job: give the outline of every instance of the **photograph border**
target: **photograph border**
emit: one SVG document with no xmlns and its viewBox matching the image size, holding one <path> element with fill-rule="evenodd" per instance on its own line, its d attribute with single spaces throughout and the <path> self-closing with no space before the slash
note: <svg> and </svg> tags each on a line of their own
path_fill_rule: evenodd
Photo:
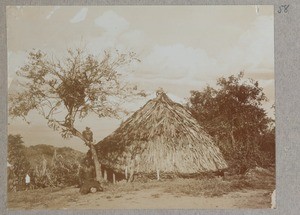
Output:
<svg viewBox="0 0 300 215">
<path fill-rule="evenodd" d="M 162 214 L 166 215 L 177 214 L 269 214 L 295 214 L 299 213 L 300 185 L 300 160 L 298 156 L 300 153 L 300 101 L 299 97 L 300 87 L 300 77 L 299 73 L 300 65 L 300 42 L 299 38 L 300 32 L 300 1 L 294 0 L 287 0 L 283 1 L 275 0 L 207 0 L 203 1 L 171 0 L 157 0 L 153 1 L 139 0 L 103 0 L 101 1 L 91 0 L 6 0 L 0 0 L 0 63 L 1 67 L 0 90 L 0 138 L 1 143 L 0 158 L 0 166 L 2 174 L 0 174 L 0 188 L 1 192 L 0 203 L 0 214 L 59 214 L 63 215 L 74 214 L 155 214 Z M 89 210 L 7 210 L 6 204 L 7 198 L 7 173 L 6 168 L 7 146 L 7 57 L 6 6 L 11 6 L 14 5 L 43 6 L 59 5 L 64 6 L 81 6 L 120 5 L 274 5 L 274 25 L 275 91 L 275 105 L 276 109 L 275 113 L 276 129 L 276 177 L 277 209 L 184 209 L 173 210 L 167 209 L 162 210 L 160 209 L 143 210 L 139 209 L 131 210 L 109 210 L 105 209 Z M 289 5 L 288 10 L 283 12 L 278 9 L 283 5 Z"/>
</svg>

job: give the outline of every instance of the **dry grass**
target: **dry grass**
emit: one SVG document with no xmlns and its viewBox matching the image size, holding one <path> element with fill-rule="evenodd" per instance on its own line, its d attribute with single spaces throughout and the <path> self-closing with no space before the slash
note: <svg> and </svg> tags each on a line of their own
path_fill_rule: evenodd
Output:
<svg viewBox="0 0 300 215">
<path fill-rule="evenodd" d="M 215 144 L 210 135 L 206 133 L 196 120 L 192 116 L 188 110 L 181 105 L 170 100 L 163 92 L 160 96 L 147 102 L 146 105 L 136 112 L 130 117 L 113 133 L 97 144 L 96 148 L 101 159 L 101 163 L 117 172 L 124 174 L 125 169 L 134 169 L 135 172 L 146 173 L 152 173 L 158 171 L 172 173 L 186 173 L 184 174 L 212 171 L 227 168 L 227 164 L 217 145 Z"/>
<path fill-rule="evenodd" d="M 84 201 L 88 197 L 98 199 L 109 199 L 109 201 L 113 201 L 117 199 L 123 199 L 130 198 L 133 202 L 135 194 L 140 192 L 149 193 L 150 197 L 148 198 L 157 199 L 166 194 L 178 197 L 217 197 L 227 199 L 226 194 L 256 191 L 260 190 L 267 195 L 271 193 L 275 188 L 275 175 L 274 171 L 258 171 L 254 170 L 244 176 L 227 176 L 224 180 L 220 178 L 182 179 L 184 178 L 168 179 L 159 181 L 155 180 L 150 180 L 146 182 L 136 181 L 132 183 L 121 183 L 113 184 L 109 183 L 104 185 L 104 193 L 88 194 L 87 197 L 79 194 L 79 189 L 70 187 L 50 189 L 50 188 L 35 190 L 17 192 L 8 194 L 8 208 L 15 208 L 29 209 L 33 208 L 37 209 L 46 208 L 62 208 L 71 203 L 81 202 L 83 204 L 88 208 L 89 203 Z M 269 202 L 269 196 L 262 197 L 265 201 L 263 206 Z M 257 207 L 258 202 L 255 202 L 251 207 Z"/>
<path fill-rule="evenodd" d="M 240 191 L 248 189 L 251 190 L 262 189 L 266 189 L 273 190 L 275 187 L 275 183 L 262 180 L 254 180 L 243 178 L 227 180 L 217 179 L 206 179 L 199 181 L 194 180 L 196 179 L 184 179 L 184 183 L 179 181 L 175 184 L 173 184 L 165 189 L 166 192 L 192 196 L 204 196 L 208 197 L 221 196 L 233 192 Z"/>
<path fill-rule="evenodd" d="M 221 196 L 233 192 L 245 190 L 253 190 L 262 189 L 272 191 L 275 189 L 275 171 L 271 169 L 271 171 L 263 169 L 263 171 L 256 171 L 255 169 L 248 172 L 250 173 L 242 176 L 228 176 L 224 179 L 215 177 L 211 178 L 191 179 L 185 179 L 181 178 L 161 180 L 161 181 L 154 180 L 150 180 L 146 182 L 122 183 L 113 185 L 113 183 L 106 187 L 106 190 L 113 193 L 128 192 L 151 189 L 160 189 L 165 192 L 178 195 L 199 196 L 204 196 L 208 197 Z"/>
<path fill-rule="evenodd" d="M 72 188 L 68 187 L 66 188 L 47 188 L 34 190 L 15 192 L 9 192 L 8 195 L 8 208 L 21 208 L 25 209 L 38 208 L 52 208 L 53 206 L 58 207 L 63 207 L 64 202 L 73 202 L 77 200 L 79 195 L 77 188 L 76 191 Z"/>
</svg>

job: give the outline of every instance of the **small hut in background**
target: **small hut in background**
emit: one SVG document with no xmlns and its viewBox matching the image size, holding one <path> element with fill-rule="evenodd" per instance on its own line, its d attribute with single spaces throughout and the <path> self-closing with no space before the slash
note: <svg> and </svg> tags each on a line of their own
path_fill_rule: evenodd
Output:
<svg viewBox="0 0 300 215">
<path fill-rule="evenodd" d="M 213 141 L 211 136 L 207 134 L 186 108 L 179 104 L 172 101 L 162 90 L 157 92 L 157 97 L 149 101 L 124 122 L 120 126 L 117 130 L 95 145 L 100 161 L 104 168 L 114 172 L 114 173 L 121 174 L 128 179 L 135 174 L 154 174 L 159 178 L 161 173 L 182 174 L 193 174 L 221 170 L 227 168 L 227 164 L 217 146 Z"/>
</svg>

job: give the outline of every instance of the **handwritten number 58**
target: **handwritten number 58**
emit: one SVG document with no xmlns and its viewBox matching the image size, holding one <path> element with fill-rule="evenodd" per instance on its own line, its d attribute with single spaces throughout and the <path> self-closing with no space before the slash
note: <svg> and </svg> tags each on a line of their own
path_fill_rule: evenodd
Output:
<svg viewBox="0 0 300 215">
<path fill-rule="evenodd" d="M 280 7 L 279 5 L 279 10 L 276 12 L 281 13 L 287 13 L 288 11 L 289 5 L 281 5 Z"/>
</svg>

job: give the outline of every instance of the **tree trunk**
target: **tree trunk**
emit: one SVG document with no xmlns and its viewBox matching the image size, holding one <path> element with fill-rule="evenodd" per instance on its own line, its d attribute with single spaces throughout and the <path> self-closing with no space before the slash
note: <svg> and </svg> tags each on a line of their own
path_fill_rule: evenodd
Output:
<svg viewBox="0 0 300 215">
<path fill-rule="evenodd" d="M 101 165 L 98 158 L 97 153 L 93 144 L 84 138 L 81 132 L 80 132 L 73 127 L 72 126 L 71 131 L 73 135 L 78 137 L 84 141 L 86 145 L 90 148 L 92 155 L 92 156 L 94 163 L 96 176 L 96 180 L 100 182 L 103 180 L 101 169 Z"/>
<path fill-rule="evenodd" d="M 235 148 L 235 140 L 233 132 L 233 130 L 230 131 L 230 136 L 232 148 Z"/>
<path fill-rule="evenodd" d="M 134 170 L 132 169 L 131 168 L 128 180 L 128 182 L 132 182 L 134 178 Z"/>
<path fill-rule="evenodd" d="M 92 155 L 95 167 L 96 179 L 97 181 L 101 182 L 103 178 L 102 179 L 101 165 L 98 159 L 98 157 L 94 146 L 91 142 L 89 145 Z"/>
<path fill-rule="evenodd" d="M 129 172 L 130 170 L 128 181 L 126 182 L 132 182 L 134 178 L 134 173 L 135 161 L 133 160 L 132 159 L 130 163 L 130 167 Z"/>
<path fill-rule="evenodd" d="M 116 183 L 115 174 L 114 172 L 113 174 L 113 184 L 115 184 Z"/>
<path fill-rule="evenodd" d="M 234 118 L 231 118 L 230 127 L 230 139 L 232 147 L 232 149 L 235 149 L 236 148 L 236 144 L 234 143 L 236 143 L 234 135 Z"/>
<path fill-rule="evenodd" d="M 107 172 L 108 171 L 104 170 L 104 177 L 103 175 L 104 181 L 107 181 Z"/>
</svg>

